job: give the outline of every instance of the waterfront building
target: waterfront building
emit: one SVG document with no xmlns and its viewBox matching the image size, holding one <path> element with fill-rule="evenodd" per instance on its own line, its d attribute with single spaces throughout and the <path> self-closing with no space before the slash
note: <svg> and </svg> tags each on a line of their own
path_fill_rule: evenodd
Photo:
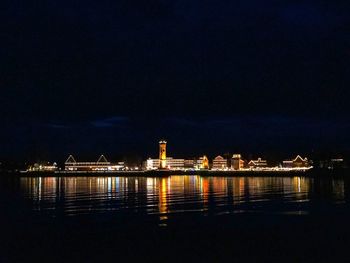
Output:
<svg viewBox="0 0 350 263">
<path fill-rule="evenodd" d="M 235 170 L 239 170 L 243 168 L 244 168 L 244 164 L 245 164 L 244 160 L 241 159 L 241 154 L 233 154 L 231 164 L 231 168 Z"/>
<path fill-rule="evenodd" d="M 283 163 L 283 168 L 308 168 L 310 166 L 307 157 L 303 158 L 299 155 L 297 155 L 297 157 L 292 160 L 284 160 Z"/>
<path fill-rule="evenodd" d="M 193 169 L 195 166 L 195 159 L 185 159 L 184 162 L 184 168 L 187 169 Z"/>
<path fill-rule="evenodd" d="M 185 168 L 185 159 L 176 159 L 171 157 L 167 157 L 165 160 L 167 166 L 164 168 L 161 169 L 177 170 L 181 170 Z M 159 169 L 159 168 L 161 164 L 161 160 L 159 159 L 154 159 L 150 158 L 146 160 L 145 167 L 143 167 L 147 170 L 154 170 Z"/>
<path fill-rule="evenodd" d="M 253 169 L 258 168 L 266 168 L 267 166 L 267 161 L 260 158 L 256 159 L 258 160 L 252 160 L 248 163 L 248 167 Z"/>
<path fill-rule="evenodd" d="M 194 164 L 194 168 L 200 170 L 200 169 L 203 170 L 208 170 L 209 168 L 209 161 L 206 155 L 203 156 L 195 160 Z"/>
<path fill-rule="evenodd" d="M 46 163 L 36 163 L 28 167 L 27 171 L 30 172 L 38 172 L 36 171 L 45 172 L 50 172 L 58 170 L 58 167 L 56 162 L 52 163 L 52 164 L 48 162 Z"/>
<path fill-rule="evenodd" d="M 143 164 L 143 169 L 148 170 L 153 170 L 158 169 L 165 170 L 163 169 L 176 170 L 181 170 L 185 168 L 185 159 L 176 159 L 171 157 L 167 157 L 166 148 L 167 142 L 164 140 L 160 140 L 159 143 L 159 159 L 154 159 L 150 158 L 146 160 Z M 186 164 L 189 165 L 191 161 L 187 161 Z"/>
<path fill-rule="evenodd" d="M 155 164 L 154 160 L 157 160 L 155 159 L 148 158 L 144 163 L 143 161 L 143 169 L 146 170 L 153 170 L 158 168 L 159 166 L 159 161 L 158 159 L 157 166 L 155 166 Z"/>
<path fill-rule="evenodd" d="M 159 140 L 159 164 L 158 168 L 161 169 L 166 169 L 167 167 L 166 149 L 167 142 L 165 140 L 161 140 L 160 142 Z"/>
<path fill-rule="evenodd" d="M 205 169 L 208 170 L 209 168 L 209 160 L 205 154 L 202 158 L 202 162 L 201 169 Z"/>
<path fill-rule="evenodd" d="M 204 158 L 203 157 L 199 157 L 201 158 L 195 159 L 194 166 L 194 168 L 197 170 L 203 169 L 203 162 Z"/>
<path fill-rule="evenodd" d="M 215 157 L 213 160 L 212 170 L 224 170 L 228 168 L 227 165 L 227 159 L 226 159 L 219 155 L 220 156 Z"/>
<path fill-rule="evenodd" d="M 186 160 L 182 159 L 175 159 L 171 157 L 170 157 L 166 159 L 167 163 L 167 169 L 175 170 L 179 170 L 184 169 L 184 161 Z"/>
<path fill-rule="evenodd" d="M 104 155 L 101 155 L 96 162 L 77 162 L 74 157 L 71 154 L 67 159 L 65 163 L 65 170 L 68 171 L 111 171 L 124 170 L 125 168 L 124 164 L 123 162 L 119 163 L 112 163 L 108 161 L 107 160 Z"/>
</svg>

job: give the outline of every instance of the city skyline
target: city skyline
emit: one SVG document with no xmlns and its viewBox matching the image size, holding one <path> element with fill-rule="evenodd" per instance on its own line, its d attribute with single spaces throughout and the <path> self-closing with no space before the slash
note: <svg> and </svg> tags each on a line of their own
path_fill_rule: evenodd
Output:
<svg viewBox="0 0 350 263">
<path fill-rule="evenodd" d="M 71 154 L 66 159 L 63 170 L 70 172 L 78 171 L 93 172 L 103 171 L 107 172 L 135 170 L 146 171 L 158 170 L 161 171 L 172 170 L 185 171 L 192 170 L 241 171 L 264 171 L 271 171 L 297 169 L 303 169 L 305 170 L 313 168 L 313 161 L 306 157 L 302 157 L 298 154 L 295 158 L 291 158 L 286 160 L 270 160 L 262 159 L 260 155 L 257 159 L 247 159 L 239 153 L 230 154 L 218 155 L 212 158 L 208 158 L 206 154 L 199 156 L 188 158 L 175 158 L 167 153 L 167 142 L 164 138 L 159 141 L 159 153 L 158 158 L 148 158 L 141 163 L 131 164 L 130 160 L 109 161 L 102 153 L 96 161 L 84 161 L 77 159 Z M 52 171 L 61 170 L 61 167 L 55 163 L 44 161 L 30 165 L 26 171 Z M 344 160 L 338 158 L 338 164 L 344 167 Z M 331 161 L 332 167 L 335 161 Z M 330 160 L 336 160 L 334 158 Z"/>
</svg>

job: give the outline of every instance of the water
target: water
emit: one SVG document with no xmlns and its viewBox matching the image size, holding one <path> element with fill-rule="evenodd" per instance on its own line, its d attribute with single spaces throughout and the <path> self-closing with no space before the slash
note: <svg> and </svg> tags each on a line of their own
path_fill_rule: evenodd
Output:
<svg viewBox="0 0 350 263">
<path fill-rule="evenodd" d="M 163 220 L 170 217 L 183 216 L 195 213 L 202 216 L 219 216 L 223 214 L 248 213 L 270 213 L 303 215 L 316 212 L 320 205 L 335 208 L 345 206 L 347 201 L 345 197 L 345 179 L 334 179 L 324 178 L 318 179 L 303 177 L 213 177 L 189 176 L 171 176 L 166 178 L 124 177 L 54 177 L 20 178 L 20 191 L 24 198 L 31 201 L 33 211 L 39 211 L 43 214 L 53 216 L 70 216 L 99 214 L 110 215 L 127 214 L 157 216 Z"/>
<path fill-rule="evenodd" d="M 195 176 L 143 177 L 52 177 L 15 178 L 0 181 L 1 218 L 0 262 L 20 262 L 37 260 L 38 255 L 57 262 L 102 262 L 113 259 L 129 261 L 204 262 L 221 262 L 235 260 L 239 262 L 349 262 L 350 258 L 347 253 L 350 242 L 350 181 L 345 174 L 336 179 L 330 176 L 318 177 L 208 177 Z"/>
</svg>

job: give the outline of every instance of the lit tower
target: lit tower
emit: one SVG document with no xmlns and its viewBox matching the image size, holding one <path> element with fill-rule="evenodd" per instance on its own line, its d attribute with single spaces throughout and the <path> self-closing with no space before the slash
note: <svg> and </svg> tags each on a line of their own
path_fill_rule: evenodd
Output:
<svg viewBox="0 0 350 263">
<path fill-rule="evenodd" d="M 165 140 L 161 140 L 160 142 L 159 140 L 159 169 L 166 169 L 166 146 L 167 142 Z"/>
</svg>

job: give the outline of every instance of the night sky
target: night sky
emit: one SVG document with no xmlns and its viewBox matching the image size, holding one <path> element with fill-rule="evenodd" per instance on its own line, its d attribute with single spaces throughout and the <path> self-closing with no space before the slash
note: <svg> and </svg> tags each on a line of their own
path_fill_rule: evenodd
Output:
<svg viewBox="0 0 350 263">
<path fill-rule="evenodd" d="M 169 155 L 176 157 L 187 157 L 205 154 L 212 155 L 239 152 L 253 156 L 273 156 L 290 157 L 296 153 L 307 154 L 318 152 L 340 153 L 349 151 L 350 113 L 350 1 L 268 1 L 254 0 L 230 1 L 186 0 L 172 1 L 160 0 L 88 1 L 41 1 L 13 0 L 2 3 L 0 29 L 0 85 L 1 89 L 0 104 L 1 127 L 0 134 L 0 159 L 64 161 L 68 154 L 73 154 L 78 160 L 95 158 L 103 152 L 111 161 L 127 156 L 156 157 L 160 137 L 168 140 Z"/>
</svg>

